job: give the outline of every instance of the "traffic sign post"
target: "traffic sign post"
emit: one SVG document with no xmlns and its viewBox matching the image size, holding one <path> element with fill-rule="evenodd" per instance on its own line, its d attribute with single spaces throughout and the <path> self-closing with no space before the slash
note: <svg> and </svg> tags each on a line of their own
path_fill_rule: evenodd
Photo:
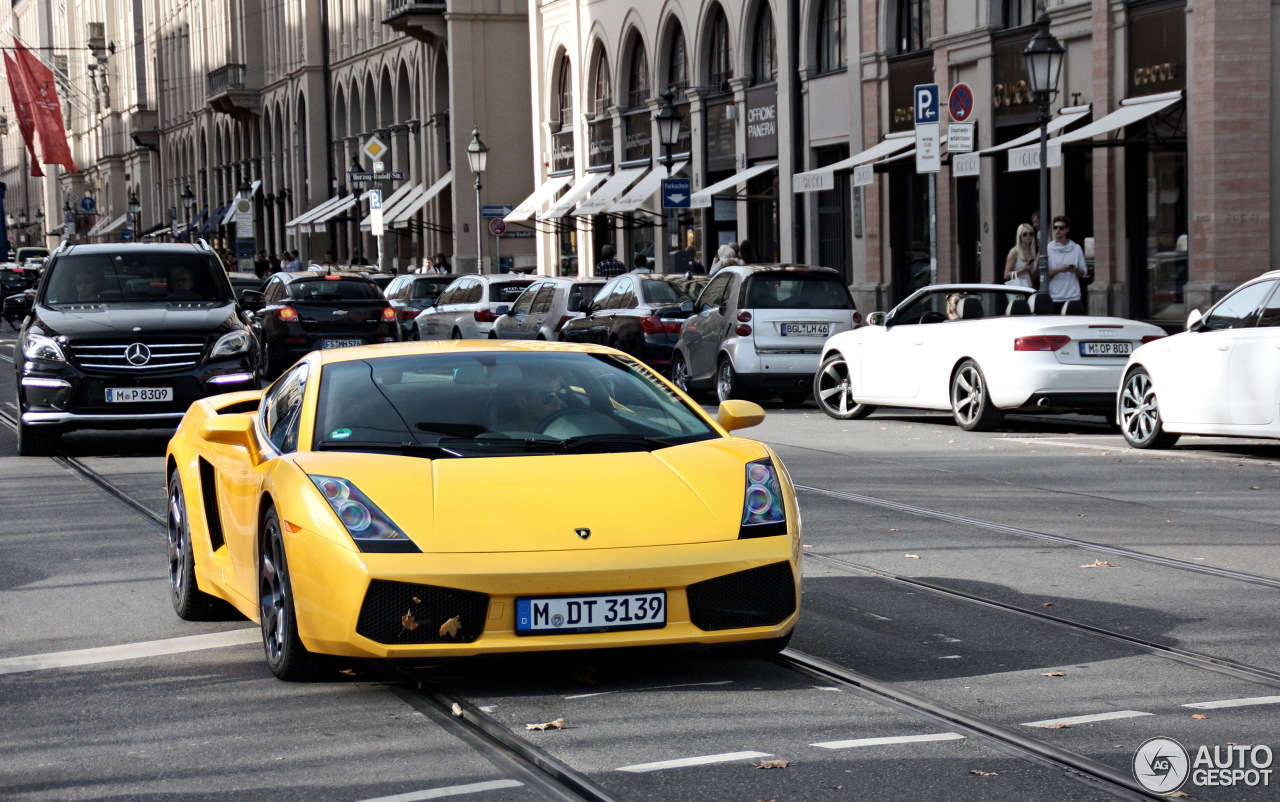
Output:
<svg viewBox="0 0 1280 802">
<path fill-rule="evenodd" d="M 662 208 L 667 209 L 686 209 L 691 208 L 691 180 L 687 178 L 664 178 L 662 182 Z"/>
<path fill-rule="evenodd" d="M 377 244 L 377 269 L 381 272 L 383 261 L 383 242 L 384 228 L 382 194 L 381 190 L 374 189 L 367 193 L 370 206 L 370 219 L 371 233 L 375 236 Z"/>
<path fill-rule="evenodd" d="M 924 84 L 914 86 L 914 106 L 917 173 L 928 173 L 930 257 L 930 284 L 938 283 L 937 256 L 936 174 L 941 170 L 940 135 L 939 84 Z"/>
</svg>

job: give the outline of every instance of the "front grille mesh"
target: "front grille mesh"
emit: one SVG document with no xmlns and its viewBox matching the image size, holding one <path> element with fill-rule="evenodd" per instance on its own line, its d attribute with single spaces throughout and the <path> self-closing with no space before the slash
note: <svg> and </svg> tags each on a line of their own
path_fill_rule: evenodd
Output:
<svg viewBox="0 0 1280 802">
<path fill-rule="evenodd" d="M 794 612 L 796 607 L 794 579 L 789 562 L 781 562 L 718 577 L 691 585 L 686 589 L 692 623 L 700 629 L 709 631 L 778 625 Z"/>
<path fill-rule="evenodd" d="M 357 625 L 357 633 L 379 643 L 390 644 L 469 643 L 474 641 L 482 634 L 490 597 L 484 593 L 427 585 L 373 579 L 366 594 Z M 455 617 L 459 619 L 457 634 L 452 636 L 440 628 Z"/>
<path fill-rule="evenodd" d="M 135 374 L 190 369 L 199 363 L 205 344 L 202 340 L 178 339 L 159 340 L 120 339 L 86 342 L 75 342 L 70 347 L 70 359 L 83 369 Z M 151 352 L 149 358 L 144 364 L 132 364 L 128 357 L 130 346 L 141 343 Z"/>
</svg>

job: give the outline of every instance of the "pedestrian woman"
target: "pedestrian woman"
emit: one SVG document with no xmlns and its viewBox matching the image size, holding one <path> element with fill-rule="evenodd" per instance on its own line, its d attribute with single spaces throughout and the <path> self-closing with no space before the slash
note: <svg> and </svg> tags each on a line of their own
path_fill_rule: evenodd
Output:
<svg viewBox="0 0 1280 802">
<path fill-rule="evenodd" d="M 1018 226 L 1016 243 L 1007 255 L 1004 274 L 1005 284 L 1015 286 L 1034 287 L 1033 278 L 1038 259 L 1038 246 L 1034 227 L 1025 223 Z"/>
</svg>

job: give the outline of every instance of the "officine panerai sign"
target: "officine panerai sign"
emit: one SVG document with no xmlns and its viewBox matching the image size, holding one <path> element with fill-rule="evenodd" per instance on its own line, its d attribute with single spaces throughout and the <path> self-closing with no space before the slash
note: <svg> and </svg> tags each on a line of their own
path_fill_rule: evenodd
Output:
<svg viewBox="0 0 1280 802">
<path fill-rule="evenodd" d="M 774 84 L 748 90 L 745 95 L 745 108 L 742 119 L 746 132 L 746 156 L 749 161 L 766 158 L 776 158 L 778 154 L 778 145 L 777 134 L 779 121 L 778 119 L 777 88 Z"/>
</svg>

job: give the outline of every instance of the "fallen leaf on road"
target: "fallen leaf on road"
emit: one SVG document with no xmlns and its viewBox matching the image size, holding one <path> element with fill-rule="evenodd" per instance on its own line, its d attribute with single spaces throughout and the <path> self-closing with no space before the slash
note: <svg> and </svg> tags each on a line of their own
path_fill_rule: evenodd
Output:
<svg viewBox="0 0 1280 802">
<path fill-rule="evenodd" d="M 973 769 L 969 773 L 974 775 L 983 776 L 998 776 L 998 772 L 989 772 Z"/>
<path fill-rule="evenodd" d="M 1261 486 L 1252 486 L 1248 488 L 1251 490 L 1261 490 Z"/>
<path fill-rule="evenodd" d="M 357 674 L 355 670 L 351 669 L 345 669 L 339 672 L 345 675 L 352 676 L 356 676 Z"/>
<path fill-rule="evenodd" d="M 1042 728 L 1049 729 L 1062 729 L 1067 728 L 1070 726 L 1063 722 L 1057 722 L 1049 724 L 1043 725 L 1042 724 Z"/>
<path fill-rule="evenodd" d="M 1055 602 L 1045 602 L 1042 606 L 1049 607 L 1054 606 Z"/>
<path fill-rule="evenodd" d="M 456 717 L 463 717 L 463 709 L 459 703 L 456 702 L 452 704 L 451 711 L 452 715 Z"/>
<path fill-rule="evenodd" d="M 1207 716 L 1203 714 L 1193 714 L 1190 718 L 1197 719 L 1207 719 Z"/>
<path fill-rule="evenodd" d="M 560 730 L 565 729 L 567 724 L 565 719 L 562 717 L 549 722 L 541 724 L 526 724 L 526 730 L 533 730 L 542 731 L 553 730 Z"/>
<path fill-rule="evenodd" d="M 790 765 L 790 761 L 785 759 L 776 759 L 774 760 L 765 760 L 752 765 L 759 769 L 770 769 L 785 768 Z"/>
<path fill-rule="evenodd" d="M 1114 565 L 1108 562 L 1096 559 L 1094 563 L 1080 566 L 1083 568 L 1108 567 L 1115 567 Z"/>
<path fill-rule="evenodd" d="M 913 554 L 905 554 L 904 557 L 910 559 L 920 559 L 919 555 Z"/>
<path fill-rule="evenodd" d="M 1065 676 L 1064 672 L 1048 672 L 1046 673 L 1042 673 L 1039 675 L 1046 677 L 1061 677 Z"/>
</svg>

